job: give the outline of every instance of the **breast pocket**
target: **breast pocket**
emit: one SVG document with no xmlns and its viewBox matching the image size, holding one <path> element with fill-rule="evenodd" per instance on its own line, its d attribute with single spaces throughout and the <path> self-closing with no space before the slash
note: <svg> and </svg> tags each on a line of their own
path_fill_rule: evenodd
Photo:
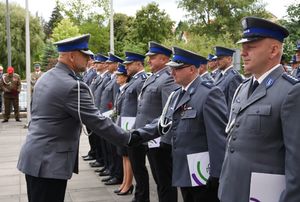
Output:
<svg viewBox="0 0 300 202">
<path fill-rule="evenodd" d="M 254 134 L 252 135 L 263 135 L 264 133 L 267 129 L 267 127 L 273 127 L 271 126 L 266 125 L 267 119 L 269 119 L 271 114 L 271 105 L 261 105 L 259 106 L 254 106 L 248 109 L 247 112 L 247 116 L 245 122 L 245 124 L 246 130 L 252 133 Z"/>
</svg>

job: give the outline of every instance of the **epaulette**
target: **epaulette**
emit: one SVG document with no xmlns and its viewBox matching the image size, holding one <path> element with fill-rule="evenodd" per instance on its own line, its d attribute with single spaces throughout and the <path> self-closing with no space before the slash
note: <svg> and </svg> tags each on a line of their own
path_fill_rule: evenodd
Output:
<svg viewBox="0 0 300 202">
<path fill-rule="evenodd" d="M 141 74 L 141 78 L 144 80 L 148 78 L 146 74 Z"/>
<path fill-rule="evenodd" d="M 244 79 L 243 83 L 247 83 L 248 82 L 253 78 L 252 77 Z"/>
<path fill-rule="evenodd" d="M 83 80 L 80 76 L 72 74 L 73 73 L 69 73 L 70 76 L 74 78 L 74 79 L 79 81 L 83 81 Z"/>
<path fill-rule="evenodd" d="M 299 80 L 296 78 L 292 76 L 287 74 L 288 73 L 284 73 L 283 72 L 282 77 L 294 85 L 294 84 L 299 83 Z"/>
<path fill-rule="evenodd" d="M 239 74 L 239 73 L 236 69 L 232 68 L 234 69 L 231 69 L 231 72 L 234 74 Z"/>
<path fill-rule="evenodd" d="M 213 87 L 214 87 L 214 85 L 212 81 L 211 81 L 205 80 L 207 81 L 203 81 L 200 83 L 210 89 Z"/>
</svg>

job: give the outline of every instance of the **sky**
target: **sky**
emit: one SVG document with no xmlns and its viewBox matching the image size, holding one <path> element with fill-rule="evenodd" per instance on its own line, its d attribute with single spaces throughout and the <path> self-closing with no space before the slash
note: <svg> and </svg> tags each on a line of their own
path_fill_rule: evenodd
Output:
<svg viewBox="0 0 300 202">
<path fill-rule="evenodd" d="M 113 0 L 114 7 L 114 11 L 118 13 L 124 13 L 133 17 L 138 9 L 139 10 L 144 6 L 151 2 L 155 2 L 158 3 L 161 10 L 163 9 L 170 15 L 171 19 L 177 22 L 184 18 L 185 12 L 181 9 L 177 8 L 177 0 Z M 38 15 L 43 17 L 47 21 L 48 21 L 55 5 L 55 0 L 28 0 L 29 8 L 30 12 L 34 15 L 38 12 Z M 274 14 L 277 18 L 283 18 L 286 14 L 286 8 L 293 3 L 300 2 L 300 0 L 261 0 L 267 4 L 266 9 Z M 10 2 L 16 2 L 21 6 L 25 8 L 25 0 L 8 0 Z M 5 2 L 6 0 L 0 0 L 0 2 Z"/>
</svg>

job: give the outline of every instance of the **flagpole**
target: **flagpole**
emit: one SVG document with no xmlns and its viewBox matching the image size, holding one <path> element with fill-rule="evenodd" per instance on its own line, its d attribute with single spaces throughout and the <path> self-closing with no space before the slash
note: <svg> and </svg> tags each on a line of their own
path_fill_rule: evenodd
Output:
<svg viewBox="0 0 300 202">
<path fill-rule="evenodd" d="M 27 91 L 27 127 L 31 119 L 31 104 L 30 106 L 31 100 L 31 70 L 30 51 L 30 31 L 29 27 L 30 19 L 28 3 L 28 0 L 25 1 L 26 5 L 26 22 L 25 26 L 26 34 L 26 73 Z"/>
<path fill-rule="evenodd" d="M 110 3 L 110 52 L 114 54 L 114 26 L 113 17 L 114 13 L 113 6 L 113 0 L 111 0 Z"/>
</svg>

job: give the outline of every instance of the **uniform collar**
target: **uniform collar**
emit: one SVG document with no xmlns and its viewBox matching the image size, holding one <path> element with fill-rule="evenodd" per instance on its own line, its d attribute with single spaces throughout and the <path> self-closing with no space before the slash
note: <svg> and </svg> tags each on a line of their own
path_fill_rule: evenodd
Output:
<svg viewBox="0 0 300 202">
<path fill-rule="evenodd" d="M 272 68 L 266 72 L 261 76 L 257 79 L 254 77 L 253 78 L 253 82 L 255 82 L 257 80 L 260 85 L 266 77 L 271 73 L 278 67 L 281 65 L 279 64 L 276 65 Z"/>
<path fill-rule="evenodd" d="M 230 65 L 230 66 L 225 69 L 226 70 L 221 70 L 222 75 L 224 75 L 229 69 L 233 67 L 233 65 Z"/>
</svg>

